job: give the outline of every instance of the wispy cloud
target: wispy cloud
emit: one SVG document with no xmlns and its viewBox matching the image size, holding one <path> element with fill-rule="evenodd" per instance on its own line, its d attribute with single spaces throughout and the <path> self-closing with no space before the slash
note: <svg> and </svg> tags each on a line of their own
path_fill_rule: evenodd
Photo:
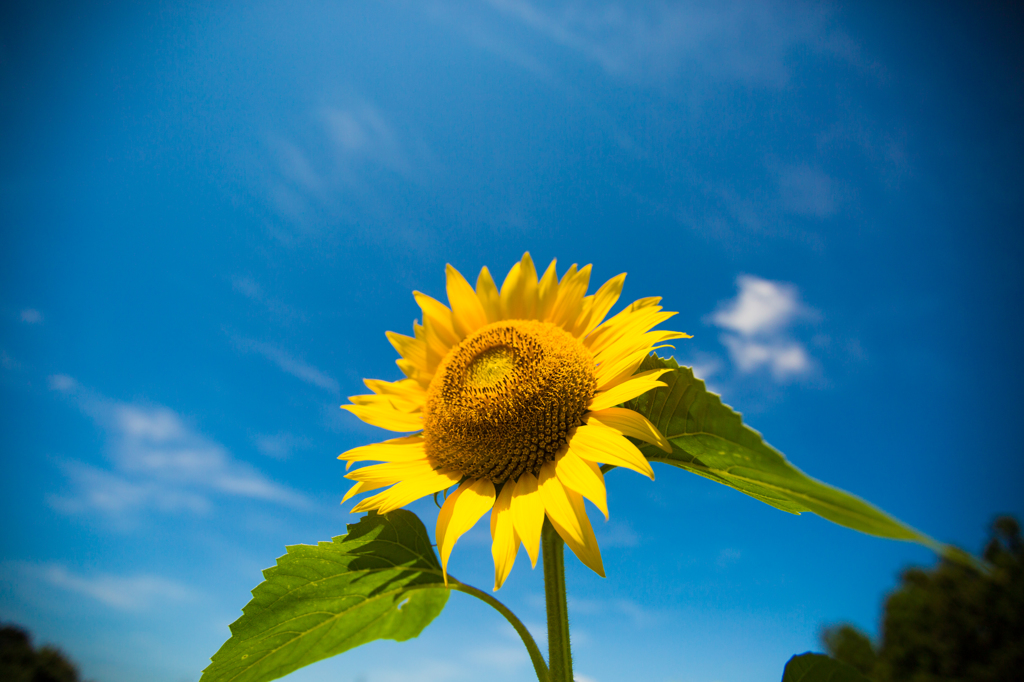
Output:
<svg viewBox="0 0 1024 682">
<path fill-rule="evenodd" d="M 640 546 L 640 538 L 633 528 L 628 522 L 620 521 L 611 521 L 609 522 L 600 524 L 597 528 L 597 534 L 599 537 L 599 545 L 603 547 L 619 547 L 630 548 Z"/>
<path fill-rule="evenodd" d="M 77 381 L 68 375 L 60 374 L 49 376 L 47 380 L 50 388 L 52 390 L 63 392 L 70 392 L 74 390 L 78 387 Z"/>
<path fill-rule="evenodd" d="M 268 295 L 258 283 L 250 277 L 235 277 L 232 281 L 232 288 L 247 298 L 263 306 L 271 313 L 281 318 L 305 320 L 305 315 L 288 304 L 273 296 Z"/>
<path fill-rule="evenodd" d="M 228 333 L 232 340 L 239 349 L 248 352 L 255 352 L 274 363 L 283 371 L 305 382 L 333 393 L 338 393 L 340 389 L 337 381 L 315 367 L 277 347 L 269 344 Z"/>
<path fill-rule="evenodd" d="M 20 368 L 20 363 L 19 363 L 5 351 L 0 350 L 0 367 L 6 370 L 15 370 Z"/>
<path fill-rule="evenodd" d="M 830 12 L 822 6 L 803 3 L 777 4 L 753 4 L 735 1 L 676 3 L 629 3 L 571 0 L 542 6 L 523 0 L 489 0 L 489 4 L 504 16 L 531 29 L 556 44 L 576 52 L 599 65 L 609 74 L 636 80 L 663 81 L 682 76 L 735 81 L 756 85 L 781 86 L 789 81 L 789 60 L 795 49 L 811 49 L 845 61 L 857 62 L 860 53 L 850 39 L 832 27 Z"/>
<path fill-rule="evenodd" d="M 106 455 L 113 468 L 105 469 L 73 461 L 63 462 L 62 467 L 72 485 L 71 495 L 52 495 L 49 500 L 54 508 L 69 513 L 99 512 L 122 524 L 131 524 L 134 513 L 149 509 L 166 512 L 180 511 L 203 512 L 211 506 L 210 495 L 241 497 L 299 508 L 309 505 L 304 496 L 269 479 L 250 465 L 234 458 L 225 447 L 195 430 L 177 413 L 167 407 L 132 404 L 108 399 L 81 388 L 74 379 L 65 375 L 50 376 L 50 387 L 74 398 L 84 412 L 106 431 Z"/>
<path fill-rule="evenodd" d="M 142 611 L 165 608 L 176 603 L 188 603 L 196 600 L 199 596 L 195 590 L 177 581 L 151 574 L 118 575 L 105 573 L 82 573 L 56 562 L 7 561 L 0 564 L 0 581 L 9 583 L 27 597 L 37 599 L 44 595 L 54 595 L 61 603 L 66 602 L 69 593 L 80 595 L 114 609 L 124 611 Z"/>
<path fill-rule="evenodd" d="M 297 449 L 309 447 L 311 442 L 306 438 L 298 437 L 289 433 L 278 433 L 276 434 L 258 434 L 253 437 L 254 444 L 263 455 L 276 459 L 285 460 Z"/>
<path fill-rule="evenodd" d="M 39 324 L 43 322 L 43 316 L 40 311 L 33 309 L 25 309 L 21 311 L 20 316 L 21 321 L 30 324 Z"/>
<path fill-rule="evenodd" d="M 54 586 L 89 597 L 115 609 L 135 611 L 144 610 L 168 602 L 193 601 L 197 595 L 193 590 L 178 582 L 155 575 L 120 576 L 107 574 L 99 574 L 88 576 L 75 573 L 58 564 L 48 564 L 41 567 L 40 573 L 47 582 Z"/>
<path fill-rule="evenodd" d="M 483 664 L 493 669 L 505 669 L 523 666 L 529 662 L 529 656 L 522 646 L 486 645 L 473 648 L 469 655 L 470 660 Z"/>
<path fill-rule="evenodd" d="M 569 607 L 572 612 L 587 616 L 608 616 L 618 618 L 627 618 L 635 625 L 639 627 L 654 624 L 659 618 L 659 613 L 647 609 L 632 600 L 624 599 L 578 599 L 569 597 Z"/>
<path fill-rule="evenodd" d="M 804 165 L 783 165 L 776 169 L 776 178 L 778 183 L 780 200 L 783 207 L 795 214 L 818 218 L 825 218 L 834 214 L 839 207 L 840 193 L 835 180 L 819 169 Z"/>
<path fill-rule="evenodd" d="M 766 280 L 755 276 L 741 275 L 737 280 L 739 292 L 735 298 L 723 304 L 710 318 L 711 323 L 727 331 L 720 337 L 736 367 L 741 373 L 751 373 L 766 368 L 777 382 L 785 382 L 811 372 L 815 364 L 803 344 L 792 337 L 791 326 L 797 319 L 814 315 L 814 311 L 801 302 L 797 288 L 791 284 Z"/>
<path fill-rule="evenodd" d="M 414 665 L 401 668 L 390 667 L 373 670 L 371 677 L 375 682 L 443 682 L 450 680 L 465 679 L 465 669 L 447 660 L 418 660 Z"/>
<path fill-rule="evenodd" d="M 427 167 L 431 167 L 430 155 L 421 141 L 410 134 L 407 126 L 397 126 L 382 110 L 365 100 L 354 99 L 346 105 L 321 107 L 312 112 L 306 124 L 293 133 L 276 137 L 270 142 L 273 164 L 269 179 L 269 197 L 276 212 L 290 224 L 304 231 L 315 230 L 324 220 L 351 217 L 353 211 L 379 216 L 390 212 L 389 206 L 379 195 L 378 185 L 395 180 L 418 182 Z"/>
</svg>

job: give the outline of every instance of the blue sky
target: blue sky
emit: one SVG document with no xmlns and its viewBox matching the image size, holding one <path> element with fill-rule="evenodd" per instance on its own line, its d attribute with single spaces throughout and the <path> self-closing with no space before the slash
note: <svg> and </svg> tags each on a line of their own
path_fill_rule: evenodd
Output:
<svg viewBox="0 0 1024 682">
<path fill-rule="evenodd" d="M 0 24 L 0 385 L 3 475 L 0 479 L 0 615 L 65 648 L 97 682 L 194 680 L 283 546 L 328 539 L 356 520 L 338 502 L 347 487 L 337 453 L 384 436 L 337 408 L 367 377 L 398 378 L 385 329 L 407 333 L 417 315 L 412 289 L 443 297 L 445 262 L 473 277 L 484 264 L 500 276 L 528 249 L 538 262 L 593 263 L 596 282 L 627 271 L 623 302 L 657 294 L 678 314 L 670 327 L 695 334 L 675 352 L 802 470 L 865 497 L 936 538 L 978 550 L 994 514 L 1024 512 L 1021 414 L 1022 170 L 1021 12 L 907 3 L 448 2 L 38 3 L 5 6 Z M 875 633 L 880 603 L 904 566 L 935 561 L 923 548 L 861 536 L 808 515 L 793 517 L 692 475 L 661 467 L 654 482 L 621 470 L 608 475 L 611 522 L 596 524 L 609 577 L 599 579 L 571 557 L 568 564 L 577 674 L 582 682 L 641 679 L 687 682 L 741 682 L 777 678 L 788 656 L 813 648 L 822 625 L 847 619 Z M 529 660 L 497 613 L 456 594 L 441 617 L 414 643 L 377 642 L 295 674 L 294 680 L 389 681 L 529 680 Z M 500 597 L 539 633 L 543 630 L 543 577 L 521 556 Z M 449 567 L 461 580 L 488 587 L 493 573 L 483 524 L 461 540 Z M 412 506 L 431 528 L 437 511 L 429 500 Z"/>
</svg>

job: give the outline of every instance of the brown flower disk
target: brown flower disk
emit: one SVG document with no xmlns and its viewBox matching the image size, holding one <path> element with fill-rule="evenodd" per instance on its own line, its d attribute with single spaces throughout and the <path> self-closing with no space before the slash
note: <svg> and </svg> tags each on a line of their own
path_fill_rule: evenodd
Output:
<svg viewBox="0 0 1024 682">
<path fill-rule="evenodd" d="M 469 478 L 487 478 L 496 483 L 516 479 L 527 470 L 536 475 L 544 463 L 551 461 L 567 442 L 572 429 L 580 425 L 596 387 L 593 356 L 577 339 L 552 323 L 514 319 L 492 323 L 463 340 L 445 357 L 427 391 L 424 437 L 427 455 L 440 465 L 460 472 Z"/>
</svg>

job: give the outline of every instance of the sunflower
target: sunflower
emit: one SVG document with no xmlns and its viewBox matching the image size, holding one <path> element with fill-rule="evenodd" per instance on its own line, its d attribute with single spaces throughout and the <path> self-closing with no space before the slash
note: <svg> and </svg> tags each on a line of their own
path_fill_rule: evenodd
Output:
<svg viewBox="0 0 1024 682">
<path fill-rule="evenodd" d="M 387 332 L 388 339 L 402 357 L 396 362 L 406 377 L 398 381 L 364 380 L 372 394 L 353 396 L 344 408 L 369 424 L 393 431 L 418 433 L 349 450 L 338 458 L 348 462 L 380 461 L 345 475 L 356 482 L 342 500 L 367 491 L 388 488 L 357 503 L 352 513 L 373 510 L 383 514 L 457 485 L 441 506 L 435 533 L 446 581 L 448 561 L 456 541 L 489 511 L 496 591 L 509 575 L 521 543 L 535 568 L 545 517 L 583 564 L 604 577 L 601 555 L 582 500 L 587 499 L 609 518 L 601 463 L 624 467 L 654 479 L 650 464 L 626 435 L 671 451 L 668 441 L 643 415 L 619 405 L 665 383 L 658 380 L 664 369 L 635 373 L 642 361 L 664 341 L 691 337 L 681 332 L 650 330 L 676 313 L 662 312 L 658 298 L 642 298 L 605 321 L 620 294 L 626 274 L 614 277 L 587 297 L 591 267 L 571 266 L 559 280 L 554 260 L 539 280 L 529 253 L 513 266 L 499 291 L 486 266 L 480 271 L 475 290 L 453 266 L 446 266 L 449 307 L 419 291 L 413 294 L 423 313 L 423 323 L 414 322 L 414 337 Z"/>
</svg>

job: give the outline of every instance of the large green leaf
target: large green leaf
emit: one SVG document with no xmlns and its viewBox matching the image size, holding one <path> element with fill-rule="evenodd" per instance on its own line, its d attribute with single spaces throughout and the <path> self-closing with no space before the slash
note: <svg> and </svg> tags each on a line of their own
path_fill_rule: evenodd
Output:
<svg viewBox="0 0 1024 682">
<path fill-rule="evenodd" d="M 784 670 L 782 682 L 870 682 L 868 678 L 852 667 L 822 654 L 806 653 L 801 655 L 795 655 L 789 660 Z"/>
<path fill-rule="evenodd" d="M 728 486 L 784 511 L 796 514 L 809 511 L 838 524 L 876 536 L 920 542 L 946 554 L 952 551 L 859 498 L 809 477 L 789 463 L 782 454 L 767 444 L 758 432 L 743 424 L 741 415 L 723 403 L 718 395 L 708 392 L 703 381 L 694 377 L 691 368 L 679 366 L 674 359 L 664 359 L 652 354 L 644 362 L 639 371 L 664 368 L 673 369 L 660 378 L 668 385 L 649 392 L 627 405 L 647 416 L 671 442 L 673 450 L 670 455 L 652 445 L 640 445 L 648 459 L 678 467 Z"/>
<path fill-rule="evenodd" d="M 422 522 L 410 511 L 398 510 L 385 515 L 369 514 L 348 528 L 348 534 L 314 546 L 298 545 L 287 547 L 287 554 L 279 558 L 276 566 L 264 571 L 265 581 L 257 586 L 241 617 L 230 626 L 232 636 L 213 657 L 211 665 L 205 670 L 200 682 L 260 682 L 276 679 L 304 666 L 377 639 L 406 640 L 417 636 L 441 612 L 448 598 L 438 562 Z"/>
</svg>

